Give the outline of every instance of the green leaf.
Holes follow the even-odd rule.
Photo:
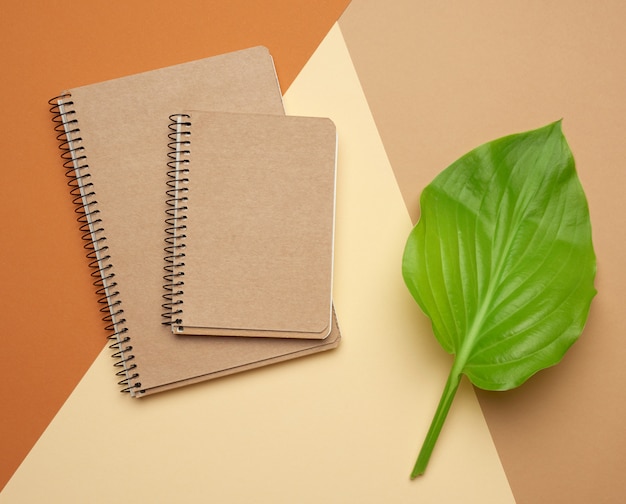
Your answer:
[[[587,201],[575,169],[574,160],[558,121],[539,129],[498,139],[483,145],[463,156],[442,172],[424,190],[420,199],[421,217],[408,238],[402,262],[403,277],[410,292],[432,323],[434,334],[444,349],[456,356],[438,408],[412,474],[412,478],[423,473],[463,374],[476,386],[489,390],[507,390],[518,386],[539,370],[558,363],[582,332],[595,291],[594,282],[596,266]]]

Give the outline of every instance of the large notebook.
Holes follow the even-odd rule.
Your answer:
[[[162,323],[163,285],[163,217],[166,207],[164,188],[168,177],[164,164],[168,154],[168,118],[172,111],[194,109],[284,115],[282,100],[271,56],[265,47],[257,47],[68,90],[50,101],[62,152],[85,239],[88,243],[91,264],[114,354],[117,371],[123,391],[137,397],[333,348],[339,343],[340,335],[335,322],[331,335],[324,340],[289,340],[265,338],[207,337],[176,335]]]
[[[166,269],[169,282],[165,286],[170,300],[165,313],[175,333],[188,334],[323,339],[329,335],[331,327],[333,250],[337,137],[334,123],[325,118],[215,112],[187,111],[173,117],[170,148],[167,231],[168,251]]]

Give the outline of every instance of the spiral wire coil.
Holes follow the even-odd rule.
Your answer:
[[[102,221],[87,159],[73,101],[70,92],[49,99],[50,110],[52,114],[64,168],[74,205],[88,260],[98,300],[108,339],[113,342],[108,346],[113,352],[112,357],[117,361],[113,364],[118,369],[116,376],[123,378],[117,383],[124,388],[120,391],[133,395],[137,392],[141,392],[141,383],[137,381],[139,377],[133,355],[119,292],[117,286]]]
[[[186,223],[187,215],[189,163],[191,128],[190,116],[186,114],[177,114],[170,116],[169,133],[167,172],[166,208],[165,231],[165,266],[163,304],[163,325],[182,324],[183,300],[179,297],[183,294],[184,280],[184,264],[185,253]]]

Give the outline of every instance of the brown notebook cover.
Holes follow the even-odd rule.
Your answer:
[[[173,110],[197,109],[283,115],[282,101],[271,56],[265,47],[257,47],[73,89],[50,101],[78,213],[82,231],[90,249],[89,254],[109,331],[121,385],[135,398],[156,392],[332,348],[339,343],[338,329],[324,341],[228,338],[203,338],[175,335],[161,321],[163,285],[163,217],[166,207],[163,191],[168,177],[163,165],[168,156],[167,119]]]
[[[166,257],[169,283],[165,287],[172,297],[169,313],[173,331],[178,334],[190,334],[323,339],[330,335],[337,137],[334,124],[327,118],[189,111],[173,117],[171,151],[167,228],[170,255]]]

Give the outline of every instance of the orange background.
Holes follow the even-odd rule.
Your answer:
[[[346,0],[268,0],[260,3],[240,0],[170,2],[162,1],[42,1],[5,2],[0,23],[0,52],[5,113],[1,128],[3,163],[2,223],[1,300],[5,316],[5,330],[0,342],[1,367],[0,398],[3,413],[0,417],[0,490],[4,486],[102,348],[106,340],[70,198],[67,189],[46,101],[65,89],[260,44],[268,47],[274,58],[283,93],[350,1]]]

